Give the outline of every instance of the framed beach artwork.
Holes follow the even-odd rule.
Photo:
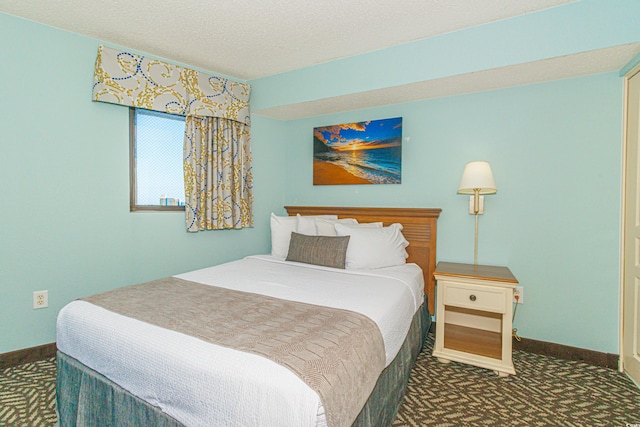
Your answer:
[[[313,169],[313,185],[379,184],[401,184],[402,122],[402,117],[318,127],[314,128],[313,136],[314,146]]]

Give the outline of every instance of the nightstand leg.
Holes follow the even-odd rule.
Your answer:
[[[510,374],[505,372],[499,371],[493,371],[500,377],[508,377],[509,375]]]
[[[449,364],[451,361],[452,360],[445,359],[438,357],[437,360],[441,363],[445,364]]]

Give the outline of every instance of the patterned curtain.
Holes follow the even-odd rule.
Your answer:
[[[185,204],[187,231],[194,232],[207,230],[253,227],[253,200],[252,161],[249,126],[243,123],[223,118],[187,116],[184,147]]]
[[[184,146],[185,205],[187,232],[206,230],[253,227],[252,161],[250,142],[250,114],[249,109],[250,85],[203,73],[187,68],[143,56],[106,47],[99,46],[94,73],[93,100],[187,116]]]
[[[251,87],[247,84],[233,81],[144,56],[114,49],[99,45],[94,71],[93,100],[181,115],[189,115],[227,118],[248,124],[250,123],[249,102]]]

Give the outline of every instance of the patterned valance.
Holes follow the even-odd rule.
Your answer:
[[[182,115],[225,118],[250,125],[249,100],[251,87],[247,84],[233,81],[221,77],[208,75],[194,70],[143,56],[106,47],[101,45],[98,50],[94,73],[93,100]]]

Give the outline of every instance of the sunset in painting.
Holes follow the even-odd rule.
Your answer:
[[[379,120],[335,125],[314,128],[314,176],[313,181],[314,185],[363,184],[399,184],[401,180],[401,169],[402,117]]]

